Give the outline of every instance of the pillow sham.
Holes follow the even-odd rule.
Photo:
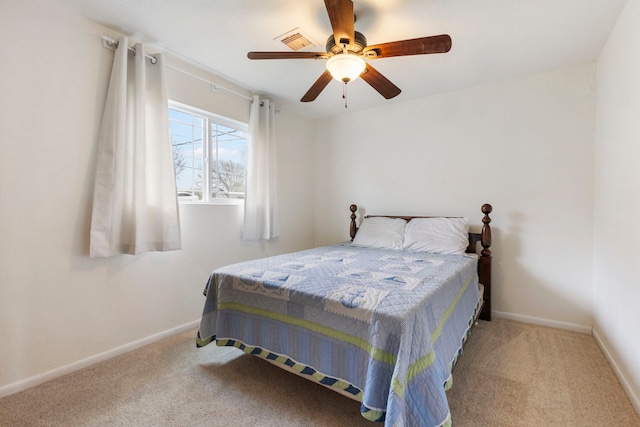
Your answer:
[[[445,254],[464,254],[468,245],[469,220],[466,218],[413,218],[406,226],[402,249],[409,251],[422,251]]]
[[[394,249],[400,249],[402,246],[407,221],[400,218],[371,217],[364,218],[353,240],[353,244],[360,246]]]

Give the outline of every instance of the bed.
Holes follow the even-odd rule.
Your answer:
[[[476,319],[491,320],[491,205],[486,204],[481,207],[483,215],[481,233],[470,232],[468,219],[455,217],[384,216],[367,215],[357,224],[357,205],[351,205],[350,230],[351,241],[222,267],[212,272],[205,286],[206,299],[197,339],[199,348],[215,341],[218,346],[233,346],[360,402],[362,417],[391,426],[446,426],[452,424],[446,393],[452,384],[452,371]]]

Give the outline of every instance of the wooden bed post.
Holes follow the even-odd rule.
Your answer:
[[[492,211],[492,206],[489,204],[484,204],[481,209],[484,215],[482,220],[483,224],[481,235],[481,241],[482,249],[478,267],[479,281],[484,285],[484,303],[482,311],[479,317],[480,319],[490,321],[491,319],[491,281],[492,259],[490,247],[491,247],[491,230],[490,225],[491,219],[489,215]]]
[[[356,220],[356,216],[355,212],[357,211],[357,205],[353,204],[350,207],[350,211],[352,212],[350,218],[351,218],[350,229],[350,235],[352,242],[357,232]]]

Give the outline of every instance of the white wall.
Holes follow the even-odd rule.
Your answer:
[[[101,35],[116,35],[47,1],[25,0],[4,2],[0,19],[0,173],[0,396],[34,383],[79,362],[198,320],[204,303],[202,290],[211,269],[230,262],[306,248],[313,244],[313,209],[312,144],[304,144],[314,130],[313,123],[286,110],[277,116],[281,206],[283,219],[282,238],[268,244],[250,243],[241,241],[241,206],[182,205],[183,251],[101,259],[88,259],[88,241],[97,135],[113,53],[101,47]],[[241,120],[248,118],[249,102],[220,92],[212,93],[206,84],[189,81],[174,71],[168,71],[170,96],[178,101],[199,103],[213,112]],[[212,75],[220,84],[233,87]]]
[[[640,79],[640,0],[629,0],[598,61],[597,96],[597,113],[595,166],[594,301],[595,333],[609,352],[614,369],[618,370],[623,384],[640,414],[640,339],[637,332],[640,321],[640,264],[636,260],[640,230],[638,223],[640,210]]]
[[[565,323],[588,330],[592,323],[592,234],[594,122],[595,118],[594,65],[585,65],[366,111],[348,113],[318,123],[316,143],[316,244],[348,239],[348,205],[355,202],[371,214],[439,214],[468,216],[477,230],[481,225],[480,207],[485,201],[493,204],[493,310]]]

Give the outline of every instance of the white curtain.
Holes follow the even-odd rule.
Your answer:
[[[268,99],[261,99],[256,94],[252,102],[249,120],[249,126],[245,199],[244,225],[243,236],[244,240],[269,240],[279,236],[280,232],[279,219],[277,185],[277,169],[275,123],[275,105]]]
[[[163,60],[162,55],[153,55],[158,60],[154,64],[146,57],[143,44],[135,44],[135,55],[129,51],[127,37],[120,37],[115,54],[99,137],[90,238],[90,257],[106,257],[122,254],[139,254],[151,251],[165,251],[181,249],[181,242],[173,156],[169,132],[168,103]]]

